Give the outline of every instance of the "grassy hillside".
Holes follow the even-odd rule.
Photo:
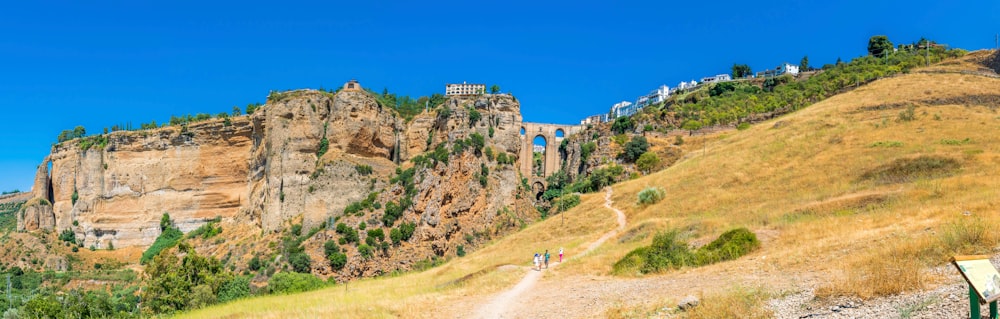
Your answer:
[[[981,67],[971,62],[987,54],[979,51],[957,61],[874,82],[783,117],[758,124],[746,130],[726,132],[702,138],[689,138],[684,147],[694,150],[667,170],[613,186],[615,205],[628,216],[628,229],[590,254],[572,260],[542,275],[543,286],[582,285],[606,286],[635,280],[635,276],[681,285],[624,298],[626,304],[603,306],[628,308],[688,294],[723,293],[735,288],[727,283],[753,282],[773,292],[811,284],[819,296],[848,295],[869,298],[956,280],[952,273],[928,272],[929,267],[944,265],[950,255],[991,252],[999,237],[988,230],[1000,225],[995,213],[1000,193],[1000,114],[1000,79],[966,72]],[[245,300],[182,315],[195,318],[234,317],[311,317],[335,314],[346,317],[435,317],[442,312],[462,316],[521,278],[533,252],[564,247],[571,258],[614,225],[613,213],[602,207],[604,193],[583,195],[581,205],[559,216],[538,223],[466,256],[420,273],[363,280],[318,291]],[[611,275],[612,265],[634,248],[649,244],[655,232],[678,230],[693,244],[702,245],[733,227],[748,227],[762,240],[761,249],[737,260],[650,275]],[[665,189],[665,199],[654,205],[638,206],[637,194],[651,185]],[[605,313],[578,313],[577,317],[610,315]]]

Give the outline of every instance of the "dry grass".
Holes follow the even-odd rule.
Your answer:
[[[444,305],[469,295],[483,296],[510,287],[523,275],[522,269],[530,264],[532,253],[547,250],[554,254],[563,246],[568,259],[586,249],[586,244],[595,240],[603,233],[615,227],[614,213],[604,208],[604,193],[582,195],[580,205],[571,210],[530,226],[519,232],[498,240],[463,258],[454,259],[444,265],[418,273],[411,273],[398,276],[365,279],[321,290],[285,296],[269,296],[253,298],[182,314],[185,318],[257,318],[324,317],[335,312],[338,316],[353,318],[388,318],[399,317],[412,318],[431,317]],[[546,276],[559,276],[560,268],[550,271]]]
[[[768,308],[767,301],[770,297],[770,293],[762,288],[756,288],[736,287],[725,292],[711,293],[703,296],[700,301],[699,305],[686,312],[682,317],[688,319],[745,318],[751,319],[764,318],[774,318],[773,312]]]
[[[880,80],[775,120],[756,124],[746,130],[683,138],[685,154],[676,164],[662,171],[614,186],[614,202],[628,216],[628,229],[585,257],[574,259],[545,274],[544,280],[574,280],[580,276],[609,276],[613,264],[634,248],[649,244],[655,232],[680,228],[694,244],[704,244],[733,227],[748,227],[762,239],[762,249],[738,260],[664,275],[664,280],[693,275],[736,283],[750,275],[771,288],[783,281],[793,281],[791,274],[805,274],[826,283],[824,295],[853,295],[868,297],[894,293],[935,281],[922,271],[929,265],[942,265],[951,254],[969,254],[996,247],[998,234],[986,230],[1000,227],[1000,219],[987,215],[1000,209],[1000,116],[994,111],[998,105],[924,103],[927,99],[960,101],[965,95],[990,95],[1000,92],[1000,80],[981,76],[916,73]],[[582,196],[581,205],[565,213],[565,227],[558,215],[495,242],[467,256],[428,271],[396,277],[361,280],[347,285],[298,295],[255,298],[188,314],[192,317],[313,317],[336,313],[348,317],[432,317],[442,306],[469,311],[491,294],[511,286],[524,272],[499,265],[527,266],[533,252],[564,247],[571,258],[603,233],[615,227],[613,213],[603,208],[603,193]],[[707,290],[702,305],[690,318],[738,317],[725,315],[732,309],[740,309],[739,317],[768,315],[759,306],[767,295],[754,289],[729,291]],[[904,158],[919,158],[923,156],[954,159],[959,167],[944,174],[915,175],[889,184],[862,179],[862,175]],[[636,204],[637,193],[648,187],[661,187],[667,192],[661,202],[643,207]],[[900,110],[878,106],[915,104],[912,121],[896,121]],[[618,306],[606,316],[629,315],[631,306]],[[898,147],[871,147],[879,141],[898,141]],[[480,274],[452,285],[443,285],[473,273]],[[945,140],[967,140],[973,143],[941,143]]]

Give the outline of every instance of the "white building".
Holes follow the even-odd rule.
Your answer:
[[[677,88],[677,90],[683,90],[692,89],[698,86],[698,83],[693,80],[689,82],[683,82],[685,81],[680,82]]]
[[[731,81],[732,80],[729,74],[720,74],[710,77],[705,77],[701,79],[702,84],[714,83]]]
[[[778,75],[789,74],[793,75],[798,75],[800,70],[798,66],[797,65],[793,65],[789,63],[784,63],[780,65],[779,65],[777,69],[778,71]]]
[[[587,117],[580,122],[581,125],[585,125],[598,124],[606,121],[608,115],[606,114],[597,114],[599,115],[594,115]]]
[[[648,94],[643,96],[638,97],[635,104],[640,108],[647,106],[656,104],[661,103],[666,100],[670,96],[671,91],[667,85],[661,85],[660,87],[652,91]]]
[[[484,94],[486,89],[485,84],[468,84],[464,82],[461,84],[446,84],[446,95],[473,95]]]
[[[533,152],[536,153],[544,153],[546,147],[542,145],[533,144]]]
[[[613,105],[611,109],[609,120],[624,116],[630,116],[634,114],[638,111],[639,106],[627,101],[623,101]]]

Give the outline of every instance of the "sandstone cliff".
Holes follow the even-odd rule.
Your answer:
[[[402,269],[433,256],[455,255],[458,244],[470,250],[489,236],[500,235],[538,216],[521,187],[516,164],[497,162],[491,154],[503,152],[513,158],[521,148],[519,105],[513,97],[503,95],[450,98],[441,106],[418,115],[407,123],[394,111],[362,90],[345,90],[335,93],[311,90],[274,93],[254,114],[141,131],[119,132],[63,142],[54,146],[38,169],[31,200],[18,216],[18,230],[73,230],[85,246],[143,247],[151,244],[160,233],[159,218],[166,212],[185,233],[217,218],[247,234],[281,232],[294,222],[306,229],[329,225],[305,242],[317,272],[346,279]],[[356,246],[345,245],[349,265],[337,273],[328,268],[321,253],[323,241],[339,237],[332,229],[333,221],[358,228],[361,223],[388,231],[395,225],[382,225],[383,204],[403,202],[403,197],[413,197],[397,223],[408,222],[417,224],[412,238],[375,258],[360,258]],[[262,253],[260,245],[235,243],[211,249],[218,254],[243,258]],[[447,149],[447,163],[415,164],[409,160],[428,154],[438,147]],[[483,137],[490,151],[476,150],[456,151],[455,145],[469,142],[473,133]],[[344,214],[347,206],[372,196],[379,205],[354,214]],[[415,183],[410,191],[394,180],[401,169],[414,169]],[[222,235],[249,241],[248,237],[226,232]]]

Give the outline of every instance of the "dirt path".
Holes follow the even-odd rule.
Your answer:
[[[515,309],[511,306],[515,306],[520,296],[532,289],[542,275],[542,271],[529,270],[527,274],[512,288],[499,294],[476,311],[473,318],[491,319],[496,318],[515,318],[510,313]],[[623,212],[613,207],[611,198],[613,191],[611,187],[607,187],[604,206],[609,209],[615,212],[617,217],[618,227],[606,233],[596,241],[592,243],[580,254],[574,257],[584,256],[591,252],[624,229],[626,225],[626,217]],[[561,263],[555,262],[551,267],[556,267]]]

